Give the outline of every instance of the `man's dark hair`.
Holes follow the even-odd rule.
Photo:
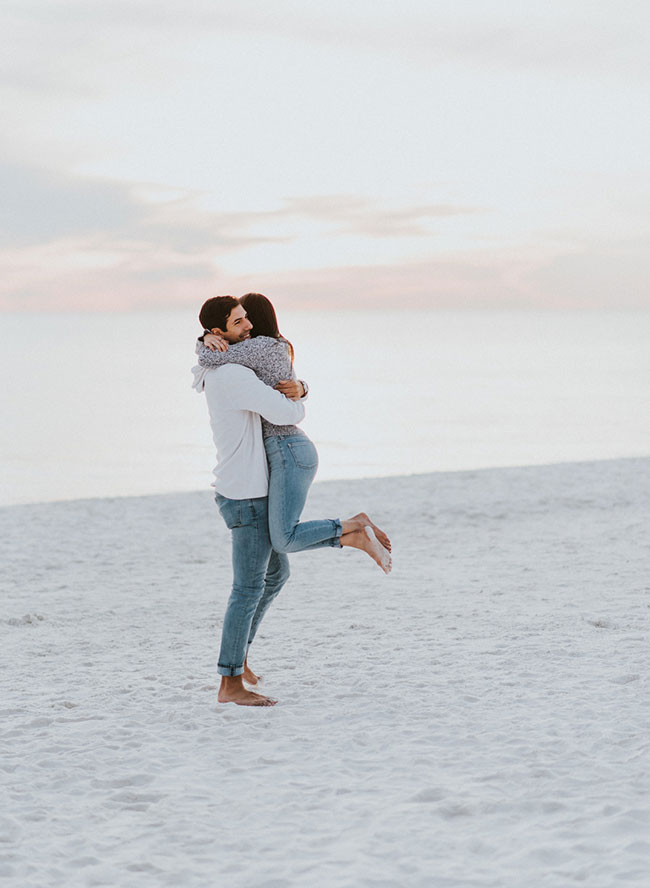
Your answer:
[[[210,331],[215,328],[225,331],[228,319],[233,309],[240,304],[238,299],[227,294],[226,296],[214,297],[207,300],[200,309],[199,316],[199,320],[202,325],[204,330]]]

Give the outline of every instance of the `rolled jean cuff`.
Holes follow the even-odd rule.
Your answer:
[[[332,520],[335,526],[335,532],[334,536],[338,539],[342,536],[342,525],[341,520],[337,518]]]
[[[243,665],[239,667],[233,666],[223,666],[219,663],[217,670],[218,674],[225,676],[238,676],[243,674],[244,670]]]

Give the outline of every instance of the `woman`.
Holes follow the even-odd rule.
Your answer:
[[[344,521],[327,519],[303,522],[299,520],[318,465],[318,454],[312,441],[296,426],[276,426],[262,417],[262,428],[269,469],[268,513],[270,538],[275,551],[289,553],[327,546],[357,548],[367,552],[386,574],[391,571],[390,542],[385,533],[375,526],[364,512]],[[287,393],[294,401],[304,395],[304,387],[297,382],[293,366],[293,347],[280,333],[274,308],[263,294],[250,293],[239,299],[252,326],[250,339],[230,345],[220,337],[210,333],[204,335],[204,346],[199,351],[199,364],[206,369],[232,362],[248,367],[265,383]]]

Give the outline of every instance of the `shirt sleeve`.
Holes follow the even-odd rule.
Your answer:
[[[305,409],[302,401],[292,401],[259,380],[254,373],[246,368],[240,368],[246,373],[238,373],[236,378],[229,382],[228,391],[230,395],[232,405],[239,409],[248,410],[259,414],[273,424],[282,425],[296,424],[305,417]]]

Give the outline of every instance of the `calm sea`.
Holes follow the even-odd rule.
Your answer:
[[[602,312],[581,313],[426,312],[399,310],[380,313],[283,312],[280,326],[295,345],[297,373],[311,384],[305,427],[320,449],[320,480],[646,455],[650,454],[650,313]],[[194,339],[199,328],[192,312],[74,315],[0,315],[2,384],[0,398],[3,419],[0,443],[1,504],[208,489],[215,459],[204,399],[190,389]]]

